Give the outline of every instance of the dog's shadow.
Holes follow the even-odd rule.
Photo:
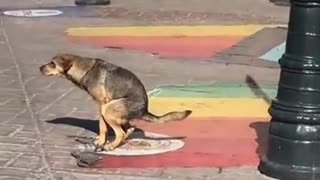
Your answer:
[[[98,120],[83,119],[70,117],[64,117],[60,118],[57,118],[52,120],[48,120],[46,121],[47,123],[56,124],[61,124],[66,125],[79,127],[95,133],[97,133],[99,128]],[[127,138],[130,139],[140,139],[159,140],[169,140],[184,139],[187,137],[151,137],[147,136],[144,130],[137,128],[135,128],[134,132]],[[108,128],[108,132],[107,136],[111,139],[113,139],[115,135],[114,131],[109,127]]]

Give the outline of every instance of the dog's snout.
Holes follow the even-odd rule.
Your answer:
[[[44,66],[45,65],[43,65],[39,67],[39,69],[42,73],[43,72]]]

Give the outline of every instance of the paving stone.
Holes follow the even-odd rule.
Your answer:
[[[23,133],[23,131],[27,133],[34,132],[35,130],[35,126],[33,121],[31,117],[22,118],[18,117],[20,118],[13,118],[10,120],[6,121],[6,124],[11,125],[19,125],[21,127],[21,131],[19,132],[17,132],[17,134],[19,133]]]
[[[158,168],[150,168],[140,169],[120,168],[122,169],[118,169],[118,171],[113,171],[113,173],[115,172],[120,175],[129,176],[135,176],[140,177],[138,176],[147,177],[161,177],[163,170]]]
[[[2,167],[6,166],[9,161],[13,158],[20,154],[21,153],[16,153],[0,151],[0,167]]]
[[[57,100],[57,98],[63,96],[62,98],[58,99],[60,101],[58,102],[65,103],[68,101],[79,101],[79,97],[83,97],[82,102],[83,100],[87,101],[91,100],[91,97],[85,92],[76,88],[77,87],[68,86],[66,86],[62,88],[56,88],[56,87],[53,89],[42,90],[36,93],[35,91],[34,93],[34,97],[32,98],[32,102],[35,103],[49,103]]]
[[[19,132],[18,132],[13,136],[17,138],[28,139],[29,141],[36,140],[38,138],[36,134],[34,132],[26,131],[21,131]],[[22,129],[24,130],[24,128]]]
[[[59,92],[61,91],[65,91],[65,89],[69,87],[70,88],[72,84],[64,79],[60,77],[49,77],[42,75],[34,75],[36,76],[31,76],[25,79],[25,84],[27,89],[33,92],[39,92],[43,91],[46,92],[46,90],[51,90]],[[52,93],[47,93],[50,94]]]
[[[90,180],[107,180],[111,179],[122,180],[164,180],[166,179],[155,177],[146,177],[138,176],[140,177],[134,176],[115,175],[109,174],[92,174],[74,173],[56,173],[54,177],[60,180],[83,180],[81,179]]]
[[[16,137],[1,136],[0,139],[1,144],[6,145],[8,144],[13,145],[30,145],[30,146],[34,144],[35,144],[36,140],[35,139],[31,140],[30,138],[21,137],[21,138]],[[12,134],[12,136],[16,135],[14,134]]]
[[[49,135],[43,136],[43,140],[45,145],[64,146],[62,147],[73,147],[77,144],[73,139],[66,137],[69,135],[73,135],[69,132],[70,133],[59,134],[58,136],[50,131],[50,132],[46,133],[51,135]],[[49,137],[52,136],[51,134],[55,135],[55,137]]]
[[[32,107],[36,114],[40,114],[51,113],[51,112],[55,114],[63,115],[67,115],[74,110],[74,107],[62,106],[51,104],[46,104],[44,107],[44,104],[33,104]]]
[[[0,87],[0,93],[2,97],[11,98],[15,98],[24,99],[24,96],[21,90],[21,89],[12,88]]]
[[[6,75],[0,75],[0,82],[1,86],[6,87],[11,89],[14,88],[18,89],[20,88],[20,84],[18,80],[16,79],[16,75],[10,75],[4,74]]]
[[[15,156],[15,153],[9,152],[5,152],[1,151],[0,154],[0,159],[10,159]]]
[[[22,115],[26,115],[25,112],[26,114],[26,110],[24,109],[17,113],[11,112],[4,112],[0,113],[0,120],[3,121],[7,121],[5,120],[10,119],[14,118],[13,119],[17,117]]]
[[[51,152],[53,152],[60,151],[69,153],[70,152],[74,150],[78,150],[78,147],[74,146],[58,146],[47,144],[42,145],[44,146],[44,150],[45,150],[47,154]]]
[[[169,179],[188,179],[192,180],[195,179],[204,180],[209,179],[212,177],[218,176],[217,175],[220,169],[216,168],[169,168],[163,170],[162,176]]]
[[[35,175],[32,171],[28,170],[25,170],[13,168],[0,168],[0,180],[2,177],[9,178],[21,178],[25,179],[30,178],[36,178],[37,180],[37,175]]]
[[[57,162],[55,161],[50,164],[53,169],[60,170],[65,170],[67,169],[68,171],[72,171],[79,168],[76,164],[76,163],[75,159],[73,162],[59,162],[61,161]]]
[[[25,107],[19,107],[21,108],[17,107],[13,108],[8,108],[2,107],[4,108],[0,108],[0,114],[5,113],[10,113],[14,114],[13,117],[14,117],[22,111],[26,110],[25,109]]]
[[[36,155],[23,155],[20,157],[10,165],[8,166],[16,168],[21,168],[33,170],[39,170],[42,166],[42,164],[41,157]]]
[[[0,136],[9,136],[9,135],[22,128],[21,126],[7,125],[1,125],[0,128]],[[0,138],[1,140],[1,137]]]
[[[50,156],[48,157],[48,161],[52,164],[57,163],[74,164],[75,160],[70,154],[69,152],[68,156]]]
[[[25,100],[23,98],[19,99],[15,98],[0,98],[0,109],[8,108],[17,109],[25,108],[26,104]]]
[[[10,159],[0,159],[0,167],[2,167],[6,165]]]
[[[18,144],[4,144],[6,145],[1,145],[0,147],[0,151],[18,152],[25,153],[39,153],[39,147],[35,146],[24,145]]]
[[[0,33],[0,44],[5,44],[6,42],[6,38],[4,34],[2,33]]]
[[[13,177],[2,177],[1,180],[22,180],[25,178]],[[34,179],[32,178],[26,178],[29,179]]]
[[[97,113],[97,106],[92,102],[82,102],[82,103],[78,101],[68,101],[64,99],[62,102],[62,100],[57,103],[52,104],[48,103],[34,103],[32,106],[36,113],[49,113],[47,112],[61,113],[65,115],[68,115],[76,111],[80,111],[85,112],[94,111],[92,112]]]
[[[0,53],[0,58],[6,61],[1,61],[1,64],[9,64],[13,65],[13,59],[10,53],[7,53],[11,51],[10,50],[6,43],[0,43],[0,52],[8,52],[6,53]],[[15,71],[9,71],[12,72],[13,74],[17,74],[16,73]]]
[[[257,171],[256,167],[234,167],[230,168],[223,168],[221,174],[220,172],[219,176],[214,177],[214,180],[238,180],[240,176],[242,179],[249,180],[272,180],[272,179],[265,176],[264,176]]]

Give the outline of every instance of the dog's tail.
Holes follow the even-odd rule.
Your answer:
[[[142,117],[142,121],[143,120],[151,122],[166,123],[164,122],[175,121],[182,120],[188,117],[192,112],[191,110],[186,110],[184,111],[179,111],[181,112],[176,111],[170,112],[165,114],[161,116],[157,116],[149,112],[148,112]]]

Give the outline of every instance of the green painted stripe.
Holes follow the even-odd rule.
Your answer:
[[[237,97],[241,98],[245,97],[250,98],[254,98],[266,96],[273,99],[276,95],[277,89],[277,85],[261,85],[261,89],[254,87],[250,88],[247,84],[243,83],[222,83],[217,83],[205,84],[183,85],[172,85],[162,86],[154,89],[148,92],[149,96],[156,97],[193,97],[198,98],[202,97],[215,98],[224,97],[224,98],[228,97],[232,97],[236,98]]]

